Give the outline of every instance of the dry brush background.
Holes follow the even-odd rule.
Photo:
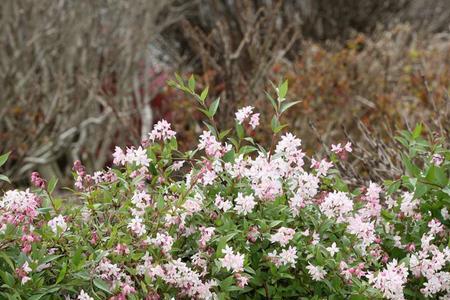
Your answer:
[[[194,144],[202,121],[186,97],[166,87],[166,80],[176,72],[185,75],[195,73],[203,86],[209,85],[212,98],[220,96],[223,102],[219,123],[224,127],[232,125],[233,112],[241,105],[252,105],[262,112],[269,112],[264,94],[269,82],[288,77],[290,87],[289,98],[303,101],[286,118],[293,132],[302,138],[306,150],[326,149],[323,145],[350,139],[355,145],[356,151],[346,178],[357,185],[365,180],[396,176],[401,173],[394,136],[400,128],[413,127],[416,122],[423,122],[437,133],[429,138],[448,137],[449,119],[450,57],[450,2],[443,0],[388,0],[384,1],[356,0],[237,1],[175,0],[142,0],[130,1],[108,0],[89,1],[47,0],[2,0],[0,6],[0,153],[13,151],[5,172],[18,184],[25,182],[32,170],[38,170],[48,177],[56,175],[69,181],[72,161],[80,158],[91,170],[108,166],[113,146],[137,143],[158,119],[165,118],[174,124],[184,147]],[[255,138],[264,144],[268,138],[263,127],[255,133]],[[363,179],[354,174],[363,174]]]

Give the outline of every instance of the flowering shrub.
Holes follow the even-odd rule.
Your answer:
[[[275,112],[271,122],[272,142],[268,149],[255,143],[248,134],[259,125],[259,114],[250,106],[236,112],[235,129],[220,131],[214,119],[221,100],[207,101],[208,88],[197,95],[193,76],[186,83],[178,76],[172,85],[193,96],[207,119],[196,149],[182,153],[177,148],[176,134],[167,121],[160,121],[139,147],[116,148],[113,155],[115,167],[89,175],[79,160],[73,166],[76,189],[66,201],[53,194],[57,180],[46,181],[36,173],[32,174],[33,189],[6,191],[0,201],[0,296],[6,299],[246,299],[450,299],[449,182],[450,152],[439,145],[429,144],[421,136],[421,125],[411,132],[403,132],[397,140],[405,146],[404,163],[408,171],[402,178],[381,183],[370,182],[366,187],[353,188],[347,185],[333,166],[351,154],[352,146],[348,143],[332,145],[332,156],[327,159],[306,156],[301,150],[301,140],[291,133],[282,133],[286,126],[280,122],[281,115],[296,103],[286,101],[287,81],[275,87],[276,97],[267,96]]]

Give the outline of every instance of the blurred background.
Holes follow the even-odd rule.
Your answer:
[[[0,7],[0,153],[11,151],[10,159],[2,172],[10,176],[15,185],[26,184],[31,172],[37,170],[46,177],[59,176],[66,184],[70,184],[72,162],[80,158],[90,171],[109,166],[114,145],[126,146],[139,143],[156,121],[165,118],[174,125],[183,150],[195,146],[201,129],[201,115],[194,110],[193,102],[184,95],[167,87],[165,82],[177,72],[186,77],[195,73],[199,82],[199,89],[209,85],[211,97],[221,96],[222,102],[218,115],[222,130],[232,126],[235,109],[244,105],[254,105],[264,118],[254,138],[263,144],[268,144],[270,108],[264,94],[272,81],[289,80],[289,99],[302,101],[283,120],[290,124],[290,130],[302,139],[305,150],[310,154],[314,152],[325,153],[327,144],[352,140],[355,151],[345,176],[354,183],[398,176],[401,171],[396,143],[393,139],[400,129],[412,128],[418,122],[424,122],[435,135],[430,138],[448,137],[449,121],[450,58],[450,1],[446,0],[240,0],[130,0],[1,0]]]

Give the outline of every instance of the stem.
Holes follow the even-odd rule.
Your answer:
[[[275,143],[276,133],[273,133],[271,140],[271,145],[269,151],[268,161],[270,162],[273,150]]]
[[[266,299],[270,299],[269,292],[268,288],[267,283],[264,283],[264,288],[266,296]]]
[[[47,194],[53,208],[56,214],[57,213],[60,211],[56,208],[56,207],[54,203],[53,198],[49,192],[45,189],[46,194]]]

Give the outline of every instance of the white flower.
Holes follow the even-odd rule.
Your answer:
[[[237,252],[234,255],[233,249],[227,245],[226,245],[224,249],[222,251],[225,255],[223,258],[219,259],[220,262],[222,266],[223,267],[229,271],[231,271],[235,273],[237,272],[241,272],[243,270],[244,260],[244,255]]]
[[[127,228],[128,228],[139,237],[146,233],[145,224],[144,226],[142,218],[136,216],[131,220],[127,226]]]
[[[327,273],[321,266],[315,266],[310,263],[309,264],[306,268],[307,269],[309,274],[313,280],[318,281],[324,280],[323,279]]]
[[[62,233],[66,231],[68,227],[66,222],[65,221],[63,216],[59,215],[58,216],[54,218],[48,222],[48,225],[55,234],[59,233],[58,232],[58,227]]]
[[[286,246],[289,242],[289,241],[293,239],[295,232],[295,230],[290,228],[282,227],[278,229],[277,233],[271,235],[270,240],[272,243],[276,243],[277,242],[282,246]]]
[[[82,289],[79,295],[78,294],[77,300],[93,300],[95,299],[91,297],[83,290]]]
[[[397,260],[394,260],[388,264],[386,268],[377,274],[376,277],[372,272],[366,275],[370,284],[377,289],[383,292],[384,297],[388,299],[399,300],[405,299],[403,291],[405,283],[407,282],[408,270],[403,264],[398,265]]]
[[[236,199],[235,200],[236,204],[234,209],[238,212],[238,214],[246,215],[252,211],[256,205],[256,201],[255,203],[253,195],[245,196],[241,193],[238,193],[238,195]]]
[[[353,203],[347,196],[344,192],[332,192],[327,195],[324,200],[320,205],[321,212],[329,218],[335,218],[338,223],[342,223],[350,212],[353,210]]]
[[[227,200],[223,200],[223,198],[219,195],[217,195],[215,199],[215,205],[221,210],[225,212],[232,208],[233,205],[232,205],[231,201]]]
[[[286,265],[291,265],[291,267],[295,267],[296,262],[298,257],[296,253],[297,253],[297,248],[292,246],[291,245],[288,249],[284,249],[280,252],[279,256],[281,264]]]
[[[254,108],[251,106],[245,106],[247,107],[243,107],[240,109],[235,113],[236,121],[240,124],[242,124],[243,123],[245,119],[249,118],[252,113]]]
[[[339,252],[339,248],[337,247],[335,242],[333,242],[331,246],[332,247],[327,247],[326,249],[330,254],[332,257],[337,253]]]
[[[414,215],[414,211],[417,207],[419,203],[420,202],[416,199],[413,199],[414,195],[412,193],[406,192],[403,195],[403,199],[401,204],[400,209],[406,216],[412,216]]]

